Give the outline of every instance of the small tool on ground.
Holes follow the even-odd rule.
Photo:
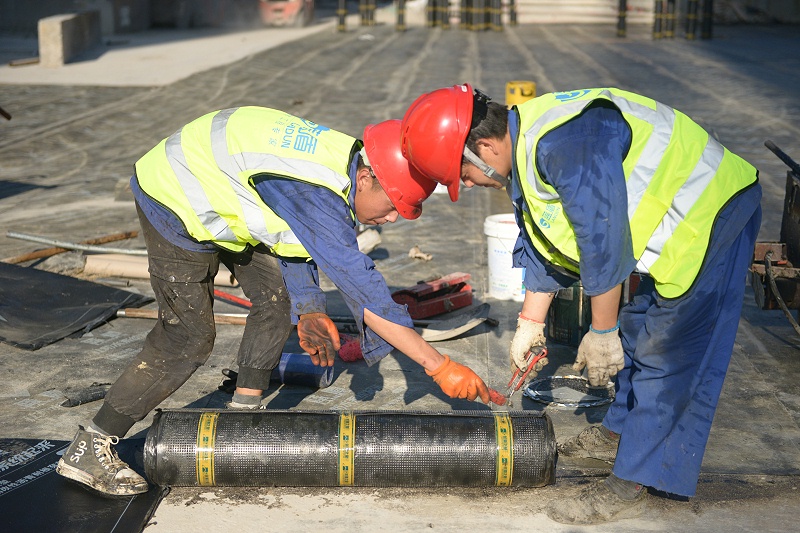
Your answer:
[[[547,356],[547,348],[542,346],[531,349],[526,355],[527,366],[525,370],[517,369],[509,382],[505,395],[509,407],[512,407],[512,397],[514,393],[520,389],[525,382],[527,377],[539,361]]]

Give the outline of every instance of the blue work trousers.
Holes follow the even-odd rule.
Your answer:
[[[653,279],[644,276],[633,299],[620,313],[620,328],[625,357],[625,367],[616,378],[616,397],[604,419],[603,426],[622,435],[612,473],[620,478],[636,482],[674,495],[691,496],[695,494],[699,473],[713,418],[732,353],[743,302],[746,280],[761,219],[760,187],[728,206],[718,218],[704,265],[694,286],[679,299],[666,300],[656,293]]]

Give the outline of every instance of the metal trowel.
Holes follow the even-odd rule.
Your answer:
[[[413,321],[415,328],[424,340],[431,342],[447,340],[458,336],[474,328],[485,321],[497,325],[496,321],[488,317],[490,306],[487,302],[461,313],[445,319],[417,320]],[[350,316],[342,316],[330,315],[331,320],[339,326],[344,326],[340,331],[348,326],[355,326],[355,319]]]
[[[458,336],[474,328],[480,324],[487,321],[490,307],[489,303],[484,303],[466,312],[446,319],[425,321],[419,320],[414,321],[415,326],[423,339],[429,342],[447,340]]]

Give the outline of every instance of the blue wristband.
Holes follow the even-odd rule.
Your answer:
[[[603,330],[596,330],[591,324],[590,327],[590,331],[595,332],[593,333],[603,334],[610,333],[618,330],[619,328],[619,321],[618,321],[615,327],[609,329]]]

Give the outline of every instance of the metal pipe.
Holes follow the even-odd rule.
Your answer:
[[[713,0],[703,0],[702,11],[701,38],[704,39],[712,39],[713,17]]]
[[[664,35],[665,38],[674,38],[675,20],[675,0],[666,0],[665,30]]]
[[[405,4],[405,0],[398,0],[397,12],[396,31],[406,31],[405,16],[406,9]]]
[[[7,263],[16,264],[36,259],[49,257],[69,251],[67,248],[55,247],[39,250],[25,254],[4,259],[2,261]],[[98,238],[86,240],[79,243],[81,245],[96,245],[134,238],[138,237],[138,231],[129,231],[127,232],[117,233]]]
[[[698,0],[688,0],[686,19],[686,34],[685,38],[688,40],[694,40],[696,36],[698,9]]]
[[[147,436],[144,448],[144,469],[150,481],[158,485],[191,486],[372,486],[439,487],[458,486],[541,487],[555,482],[556,443],[551,421],[547,415],[528,411],[459,411],[439,413],[426,412],[366,411],[359,412],[264,410],[257,411],[181,409],[157,411]]]
[[[346,19],[347,13],[346,0],[338,0],[338,7],[336,12],[338,20],[337,23],[337,32],[346,32]]]
[[[655,40],[660,40],[663,36],[662,28],[663,16],[663,0],[655,0],[654,9],[654,15],[653,38]]]
[[[494,31],[503,31],[502,16],[502,5],[501,0],[491,0],[489,9],[490,11],[490,28]]]
[[[6,237],[30,241],[66,249],[88,251],[104,253],[116,253],[129,255],[146,256],[148,250],[139,250],[123,249],[73,243],[51,239],[14,232],[10,231],[6,233]]]

